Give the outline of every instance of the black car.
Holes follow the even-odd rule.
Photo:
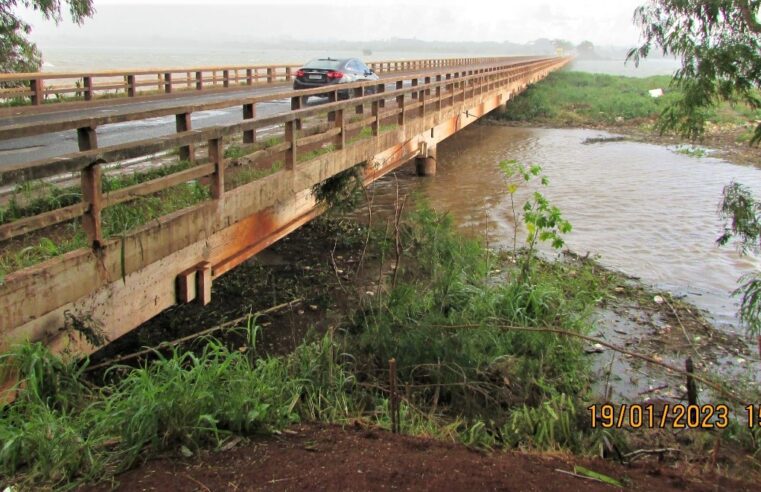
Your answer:
[[[356,58],[337,59],[329,58],[317,58],[308,62],[295,73],[293,88],[297,90],[314,88],[354,82],[379,80],[378,76],[360,60]],[[339,97],[348,98],[348,90],[338,92]],[[309,96],[304,96],[305,103]]]

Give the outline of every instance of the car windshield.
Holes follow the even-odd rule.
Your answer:
[[[313,59],[306,63],[302,68],[311,69],[323,69],[336,70],[342,66],[343,60],[327,59]]]

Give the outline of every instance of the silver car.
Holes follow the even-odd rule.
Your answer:
[[[297,90],[302,89],[308,89],[362,81],[373,81],[379,79],[378,75],[358,58],[335,59],[329,58],[317,58],[309,61],[295,73],[293,88]],[[338,91],[338,98],[348,98],[349,90]],[[373,88],[368,91],[368,93],[375,92]],[[305,103],[309,96],[304,96]]]

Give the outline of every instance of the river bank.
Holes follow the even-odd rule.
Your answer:
[[[704,138],[697,142],[691,141],[673,133],[660,134],[654,127],[661,111],[672,101],[678,97],[678,93],[670,88],[671,80],[667,75],[641,78],[564,71],[552,74],[540,84],[530,87],[508,105],[507,111],[496,115],[487,121],[492,124],[501,124],[520,127],[579,128],[599,130],[624,135],[633,141],[671,146],[676,150],[688,153],[696,146],[701,149],[709,149],[710,154],[703,151],[694,151],[690,154],[697,157],[709,155],[735,163],[761,167],[761,147],[749,145],[753,131],[761,117],[761,111],[723,103],[708,112]],[[647,91],[662,89],[665,95],[657,98],[651,97]]]

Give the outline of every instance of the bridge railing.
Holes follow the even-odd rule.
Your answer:
[[[90,118],[59,123],[50,128],[44,125],[28,125],[21,128],[0,130],[0,139],[59,131],[62,127],[76,128],[82,152],[40,161],[13,165],[0,170],[0,185],[11,185],[75,173],[79,175],[82,199],[77,203],[0,225],[0,242],[81,217],[84,229],[94,245],[103,241],[100,210],[156,193],[179,184],[213,175],[211,197],[216,198],[224,194],[224,166],[230,161],[223,158],[225,151],[222,140],[235,136],[250,154],[247,158],[248,165],[255,167],[259,161],[282,162],[286,170],[293,170],[302,146],[320,150],[327,142],[330,151],[343,148],[348,134],[357,134],[369,129],[370,136],[377,136],[381,125],[388,119],[396,127],[403,127],[410,116],[424,116],[428,112],[455,105],[484,92],[539,72],[558,63],[554,58],[463,70],[445,70],[437,74],[409,74],[384,80],[382,84],[355,83],[343,85],[341,90],[349,90],[352,97],[345,101],[338,101],[338,88],[330,93],[330,103],[302,108],[301,101],[305,95],[324,94],[325,88],[294,91],[199,106],[195,108],[181,107],[161,110],[161,115],[174,114],[178,120],[189,120],[193,110],[201,111],[220,106],[240,106],[249,118],[240,123],[197,130],[178,127],[177,134],[97,149],[96,127],[100,123]],[[197,164],[174,174],[106,193],[102,189],[103,174],[107,164],[159,154],[177,150],[180,159]],[[293,111],[255,119],[255,103],[291,98]],[[157,111],[147,111],[123,116],[131,120],[156,117]],[[262,139],[264,129],[274,129],[281,134],[270,134],[265,142],[257,144],[257,132]],[[195,151],[205,144],[209,154],[198,158]],[[396,90],[385,92],[386,86],[393,86]],[[329,128],[323,127],[326,116]]]
[[[281,84],[290,82],[300,65],[296,64],[279,65],[225,66],[118,70],[87,72],[58,72],[6,73],[0,74],[0,103],[24,105],[29,104],[37,106],[47,103],[78,101],[92,101],[100,97],[137,96],[155,94],[169,94],[180,91],[221,90],[263,84]],[[460,58],[378,61],[367,63],[371,68],[379,73],[438,68],[477,63],[494,63],[505,57],[487,57],[483,58]]]

